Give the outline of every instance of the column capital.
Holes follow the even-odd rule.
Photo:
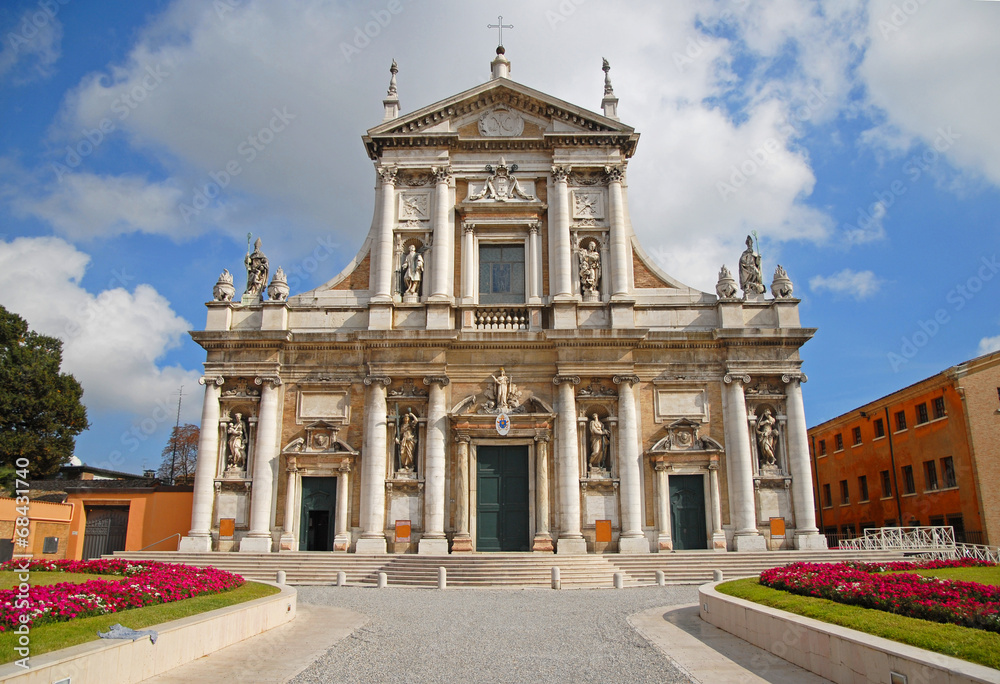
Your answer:
[[[710,462],[707,467],[709,471],[718,471],[719,469],[719,463],[717,462]]]
[[[546,429],[536,430],[536,434],[533,438],[535,442],[550,442],[552,438],[551,430]]]
[[[576,375],[566,375],[560,374],[553,377],[552,381],[554,385],[559,385],[565,383],[572,383],[573,385],[577,385],[581,383],[581,378]]]
[[[475,224],[467,221],[462,221],[462,227],[465,234],[470,234],[474,233],[475,229]]]
[[[637,384],[640,380],[637,375],[630,375],[627,374],[623,375],[614,375],[612,379],[613,379],[614,384],[621,384],[628,383],[632,385]]]
[[[435,184],[448,183],[453,173],[451,166],[440,166],[442,167],[432,166],[431,171]]]
[[[656,462],[654,465],[654,470],[658,472],[664,472],[673,470],[673,465],[665,462]]]
[[[536,220],[529,223],[528,226],[529,233],[532,235],[538,234],[540,230],[540,221]]]
[[[744,373],[740,373],[732,371],[727,371],[722,380],[727,384],[730,384],[734,382],[739,382],[747,385],[751,380],[750,374]]]
[[[564,166],[554,165],[552,168],[552,174],[554,182],[566,182],[572,170],[572,166]]]
[[[442,387],[447,387],[450,383],[450,379],[446,376],[442,375],[440,376],[427,376],[423,378],[423,384],[430,386],[436,384]]]
[[[255,377],[254,384],[262,386],[266,383],[270,383],[275,388],[283,384],[280,378],[277,374],[272,375],[268,374],[269,375],[262,375]]]
[[[392,381],[390,377],[386,376],[379,376],[371,375],[366,377],[365,377],[363,381],[366,386],[370,386],[377,383],[381,384],[384,388],[390,385]]]
[[[220,375],[204,375],[199,380],[199,384],[206,385],[213,384],[217,386],[221,386],[225,383],[225,378]]]
[[[608,165],[604,167],[604,172],[607,179],[608,183],[621,183],[624,177],[625,169],[624,165]]]
[[[398,170],[394,165],[381,165],[376,168],[383,184],[388,185],[396,185]]]
[[[351,466],[350,462],[342,461],[338,468],[337,467],[338,472],[347,474],[351,472]]]
[[[781,379],[783,383],[788,384],[793,381],[798,381],[800,384],[808,381],[806,374],[799,372],[797,373],[787,373],[782,375]]]

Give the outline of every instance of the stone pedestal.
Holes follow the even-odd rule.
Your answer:
[[[809,534],[796,534],[794,538],[795,548],[799,550],[827,550],[828,547],[825,535],[813,533]]]
[[[392,317],[393,307],[391,302],[386,303],[371,304],[369,308],[369,329],[376,330],[387,330],[392,328]]]
[[[748,535],[737,535],[734,539],[735,550],[738,552],[749,552],[766,551],[766,540],[761,534],[750,534]]]
[[[292,535],[284,532],[279,539],[278,548],[278,552],[291,552],[298,551],[298,540]]]
[[[387,547],[385,537],[382,538],[371,538],[369,539],[363,538],[357,540],[355,553],[359,554],[387,554]]]
[[[647,554],[651,551],[649,543],[645,537],[623,537],[619,539],[619,554]]]
[[[473,547],[471,537],[467,536],[463,536],[461,537],[457,536],[452,540],[451,552],[452,554],[459,553],[472,553]]]
[[[449,551],[449,546],[447,538],[421,538],[418,543],[418,555],[448,555]]]
[[[553,329],[577,329],[577,304],[575,300],[568,301],[556,302],[552,304]]]
[[[715,552],[727,552],[727,540],[724,532],[713,532],[712,537],[712,547]]]
[[[586,540],[582,538],[560,538],[557,543],[556,552],[557,555],[582,555],[587,553],[587,549]]]
[[[620,301],[618,302],[612,301],[611,306],[611,326],[613,329],[626,328],[630,329],[635,327],[634,302],[630,301]]]
[[[179,544],[178,551],[184,553],[195,553],[208,552],[212,551],[212,537],[209,535],[205,536],[190,536],[182,537]]]
[[[553,540],[549,537],[536,536],[533,541],[532,546],[532,551],[535,552],[552,553],[554,550]]]
[[[269,537],[248,537],[243,538],[240,543],[239,552],[244,553],[270,553],[272,549],[272,539]]]
[[[452,307],[450,301],[439,302],[431,301],[426,305],[426,314],[427,318],[426,327],[429,330],[433,329],[438,330],[450,330],[454,328],[454,323],[451,312]]]

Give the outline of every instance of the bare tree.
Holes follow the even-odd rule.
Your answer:
[[[186,424],[173,428],[170,438],[162,453],[163,460],[157,472],[157,476],[167,482],[174,483],[189,483],[193,477],[197,458],[199,435],[199,427],[192,424]]]

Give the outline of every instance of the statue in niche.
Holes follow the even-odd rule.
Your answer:
[[[759,450],[759,467],[770,466],[775,466],[777,462],[776,454],[777,450],[778,434],[776,427],[776,420],[773,415],[770,408],[765,408],[761,417],[757,420],[756,431],[757,439]]]
[[[740,257],[739,264],[740,286],[746,296],[763,294],[765,290],[762,277],[761,264],[762,256],[754,252],[753,238],[747,235],[746,242],[746,248]]]
[[[424,268],[424,261],[423,256],[416,251],[416,246],[411,244],[404,259],[404,280],[406,287],[404,294],[411,295],[418,295],[420,290],[421,281]]]
[[[241,413],[236,413],[234,419],[227,428],[228,436],[228,447],[227,470],[241,470],[245,468],[246,460],[246,431]]]
[[[596,294],[599,286],[601,273],[601,259],[595,240],[590,240],[587,245],[587,248],[578,250],[578,255],[580,266],[579,275],[583,295]]]
[[[408,409],[406,414],[403,417],[403,421],[395,438],[395,442],[398,446],[399,452],[399,462],[401,470],[407,472],[413,472],[414,455],[417,441],[417,432],[418,420],[412,409]]]
[[[269,267],[269,262],[267,258],[263,253],[261,249],[262,242],[259,237],[254,244],[254,249],[253,253],[248,253],[245,258],[245,263],[247,270],[247,287],[245,295],[262,296],[268,281]]]
[[[610,436],[610,431],[605,428],[597,413],[593,413],[588,426],[590,445],[590,450],[588,462],[591,470],[599,469],[603,469],[607,452],[606,443]]]

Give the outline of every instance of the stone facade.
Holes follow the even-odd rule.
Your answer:
[[[357,255],[342,272],[312,291],[273,298],[269,290],[209,302],[206,328],[192,336],[207,351],[204,405],[191,530],[181,550],[411,552],[437,554],[492,550],[643,553],[685,548],[744,550],[826,546],[815,525],[798,350],[816,331],[801,327],[790,281],[773,300],[757,289],[740,297],[727,285],[719,296],[689,288],[661,271],[639,247],[629,217],[627,167],[640,136],[617,118],[617,102],[607,78],[601,115],[512,82],[507,59],[499,49],[490,81],[407,115],[400,115],[395,64],[383,121],[363,137],[374,166],[375,198],[372,226]],[[740,271],[759,274],[759,255],[750,248]],[[257,275],[270,267],[257,250],[246,260]],[[771,518],[784,518],[786,536],[769,538]]]

